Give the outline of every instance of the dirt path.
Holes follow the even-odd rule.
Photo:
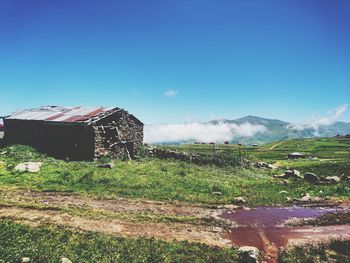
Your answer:
[[[77,195],[70,193],[46,192],[39,192],[15,190],[12,191],[0,189],[0,200],[5,200],[11,202],[31,203],[54,206],[54,207],[67,208],[71,207],[93,209],[102,209],[115,212],[138,213],[146,212],[150,213],[150,212],[162,215],[189,216],[194,216],[200,218],[213,217],[217,218],[218,213],[220,213],[220,207],[211,209],[198,205],[185,205],[187,204],[173,202],[171,203],[143,200],[120,198],[113,198],[109,199],[105,198],[95,198]]]
[[[175,240],[180,241],[187,240],[225,247],[229,247],[231,245],[222,238],[219,231],[209,226],[194,226],[189,224],[175,223],[168,224],[162,223],[133,223],[115,219],[94,219],[75,216],[58,211],[50,210],[40,210],[27,208],[9,207],[0,207],[0,218],[5,218],[33,226],[36,226],[49,223],[60,226],[64,226],[75,229],[86,231],[91,231],[109,234],[116,234],[128,237],[139,237],[141,236],[158,238],[170,241]]]
[[[272,150],[276,148],[276,147],[284,143],[282,142],[284,141],[281,141],[273,145],[268,149]]]
[[[10,191],[1,189],[0,192],[0,199],[2,203],[0,206],[0,218],[6,218],[30,225],[35,226],[48,223],[56,225],[63,226],[85,231],[93,231],[110,234],[116,234],[129,237],[138,237],[142,236],[159,238],[165,240],[176,240],[180,241],[185,240],[194,241],[224,247],[231,247],[230,242],[222,237],[225,230],[221,227],[214,224],[212,220],[219,220],[217,216],[221,211],[221,209],[211,209],[203,207],[199,205],[191,205],[139,200],[131,200],[122,198],[114,199],[100,199],[81,196],[69,193],[62,193],[22,191]],[[65,208],[83,209],[84,213],[78,214],[70,213],[66,212]],[[96,218],[88,213],[96,211],[108,215]],[[148,218],[137,220],[138,215],[146,215],[152,215],[151,222]],[[117,213],[121,218],[115,217],[113,213]],[[130,218],[124,215],[133,215]],[[163,217],[167,220],[162,222]],[[157,216],[161,219],[157,221]],[[108,213],[112,213],[110,217]],[[172,217],[176,218],[172,221]]]

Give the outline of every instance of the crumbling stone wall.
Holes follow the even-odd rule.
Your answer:
[[[95,149],[94,153],[96,158],[103,156],[113,156],[119,158],[132,158],[139,153],[143,143],[143,124],[132,115],[123,110],[119,110],[114,113],[96,122],[92,126],[94,133],[94,143]]]

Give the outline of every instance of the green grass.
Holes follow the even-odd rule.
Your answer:
[[[350,262],[350,240],[333,240],[329,243],[304,246],[298,246],[282,251],[279,258],[281,263],[307,263],[330,262],[346,263]]]
[[[0,159],[6,163],[0,166],[0,188],[12,187],[40,191],[58,191],[106,197],[122,197],[148,199],[166,201],[172,201],[176,200],[184,202],[210,204],[230,204],[235,197],[241,196],[247,199],[249,205],[254,206],[282,204],[286,202],[286,195],[278,193],[283,190],[287,191],[289,197],[298,198],[307,192],[312,195],[335,196],[349,198],[350,194],[349,182],[336,185],[315,185],[302,181],[290,181],[288,185],[283,185],[277,180],[271,177],[272,171],[234,167],[201,166],[173,160],[145,159],[138,161],[115,161],[115,166],[111,169],[97,168],[95,162],[69,162],[58,160],[41,155],[28,146],[12,146],[2,149],[8,153],[0,155]],[[313,171],[322,167],[322,171],[328,171],[334,175],[344,171],[349,164],[344,159],[340,162],[333,164],[323,162],[319,163],[312,161],[293,161],[293,168],[297,168],[303,171]],[[42,160],[44,163],[39,173],[29,173],[17,172],[12,168],[20,161]],[[290,161],[284,161],[286,166],[290,166]],[[213,192],[220,192],[222,195],[214,195]],[[323,194],[319,194],[322,189]]]
[[[170,146],[160,146],[176,150],[195,153],[197,152],[211,154],[211,155],[220,154],[220,152],[226,152],[226,154],[237,154],[239,151],[253,161],[264,161],[270,163],[280,162],[283,168],[292,168],[299,169],[303,172],[315,172],[321,175],[331,176],[345,174],[350,176],[350,138],[315,138],[311,139],[295,139],[272,143],[256,147],[232,145],[215,145],[215,147],[207,144],[203,145],[198,145],[189,144]],[[291,152],[302,152],[308,157],[316,157],[319,159],[311,161],[308,158],[300,160],[287,160],[287,154]],[[275,145],[277,146],[272,149],[270,148]]]
[[[7,220],[0,220],[0,262],[21,262],[22,257],[30,257],[33,262],[58,262],[63,257],[67,257],[73,262],[183,262],[236,262],[236,249],[232,248],[228,249],[216,247],[212,247],[198,243],[180,242],[167,242],[158,240],[151,238],[140,238],[134,239],[100,234],[92,232],[80,232],[61,227],[45,226],[34,228],[20,224]]]

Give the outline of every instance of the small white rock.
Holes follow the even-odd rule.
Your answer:
[[[258,248],[251,246],[243,246],[238,249],[238,253],[241,258],[243,261],[244,262],[254,262],[258,263],[259,262],[259,258],[260,252]]]
[[[64,257],[60,259],[60,263],[72,263],[72,261],[67,258]]]
[[[26,162],[24,163],[20,163],[16,165],[15,169],[16,171],[25,172],[33,172],[31,173],[39,172],[42,165],[42,162]]]

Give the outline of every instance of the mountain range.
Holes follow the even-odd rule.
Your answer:
[[[309,126],[302,128],[295,129],[292,123],[287,122],[276,119],[271,119],[263,118],[255,116],[248,116],[233,120],[221,119],[223,120],[216,120],[207,122],[216,125],[223,123],[241,125],[245,123],[249,123],[253,125],[260,125],[264,126],[268,130],[265,132],[259,132],[254,135],[250,137],[238,136],[240,137],[234,137],[231,142],[234,143],[241,143],[249,145],[254,144],[262,144],[271,142],[275,141],[299,138],[329,137],[332,137],[338,135],[343,135],[350,134],[350,123],[337,121],[329,125],[321,125],[316,128]]]

